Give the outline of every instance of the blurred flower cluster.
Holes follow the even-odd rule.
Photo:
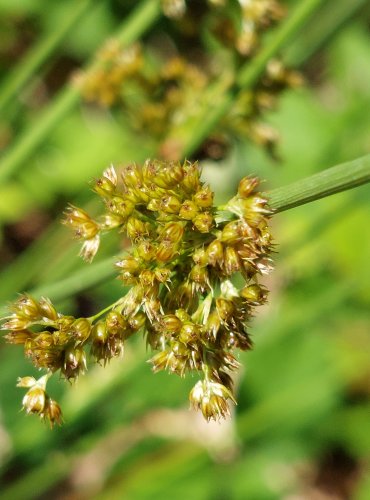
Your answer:
[[[74,79],[85,101],[110,109],[134,129],[136,133],[141,133],[162,144],[160,154],[164,159],[177,160],[181,157],[181,147],[172,144],[171,135],[180,128],[191,129],[192,120],[197,116],[207,100],[206,95],[217,81],[221,94],[237,81],[238,71],[243,64],[258,53],[263,32],[283,18],[283,10],[279,3],[272,0],[256,0],[192,2],[166,0],[162,2],[164,12],[170,17],[176,19],[173,38],[160,42],[161,49],[148,43],[123,46],[116,40],[111,40],[98,52],[95,65],[87,71],[78,73]],[[286,68],[280,60],[274,59],[269,62],[265,72],[253,88],[247,91],[240,90],[231,110],[200,148],[209,157],[218,159],[225,154],[234,137],[246,138],[263,147],[274,156],[278,136],[274,129],[263,122],[264,113],[275,108],[279,96],[284,89],[302,84],[299,73]],[[213,94],[211,98],[213,103],[219,98]]]
[[[24,294],[10,307],[10,314],[2,325],[9,343],[24,345],[25,354],[37,368],[46,369],[49,375],[58,371],[66,380],[75,379],[86,370],[88,358],[103,363],[123,354],[126,339],[140,330],[144,332],[147,343],[155,352],[151,360],[154,371],[165,370],[183,376],[190,371],[203,376],[190,393],[191,405],[200,409],[207,420],[225,417],[229,412],[229,401],[234,402],[231,373],[239,366],[234,351],[250,349],[249,323],[255,307],[266,302],[267,289],[260,284],[260,277],[272,269],[270,254],[273,247],[268,222],[270,214],[266,199],[257,191],[258,178],[246,177],[240,181],[237,194],[223,207],[214,207],[212,189],[200,181],[200,169],[196,163],[163,162],[147,160],[143,166],[132,164],[120,168],[119,173],[112,166],[94,183],[93,190],[103,199],[105,210],[99,220],[94,220],[82,209],[72,206],[67,209],[64,221],[83,242],[81,255],[90,262],[98,249],[101,234],[115,228],[130,240],[132,250],[116,262],[119,277],[130,290],[110,306],[89,318],[76,318],[58,313],[47,298],[36,299]],[[20,386],[30,388],[22,403],[28,412],[36,413],[54,423],[62,419],[55,403],[45,394],[46,376],[37,381],[28,377],[21,379]]]

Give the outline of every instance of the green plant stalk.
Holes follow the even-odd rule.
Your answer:
[[[24,132],[18,141],[14,146],[3,158],[0,164],[0,182],[3,182],[16,172],[18,167],[26,162],[30,155],[41,145],[45,138],[50,132],[61,120],[79,101],[79,91],[70,85],[67,85],[59,94],[41,116],[38,122]],[[117,32],[113,37],[117,38],[122,44],[130,44],[137,40],[155,21],[160,16],[160,7],[159,0],[149,0],[139,4],[130,17],[126,19]],[[94,61],[87,65],[87,69],[95,65]]]
[[[370,182],[370,154],[365,156],[333,167],[284,187],[278,188],[266,193],[269,199],[269,206],[276,212],[281,212],[345,190],[351,189],[357,186]]]
[[[335,36],[368,2],[367,0],[343,0],[339,2],[336,0],[331,0],[325,3],[320,10],[314,16],[304,34],[300,39],[300,43],[295,44],[288,47],[284,54],[284,60],[287,65],[297,67],[302,65],[323,47],[329,43]]]
[[[323,0],[302,0],[285,22],[278,28],[274,32],[271,36],[269,41],[257,56],[243,65],[239,71],[236,80],[224,94],[219,96],[217,104],[211,109],[206,109],[204,115],[200,116],[196,126],[192,127],[192,131],[185,144],[182,153],[185,158],[196,150],[209,135],[223,116],[225,116],[231,107],[235,97],[240,90],[253,87],[264,71],[268,61],[280,51],[299,31],[324,2]],[[209,102],[206,96],[205,102]]]
[[[0,89],[0,115],[4,110],[17,95],[19,92],[45,62],[52,55],[62,42],[72,30],[80,21],[86,13],[90,11],[93,5],[98,0],[82,0],[73,6],[73,10],[68,16],[64,23],[56,31],[47,34],[44,38],[40,40],[36,46],[27,53],[25,57],[13,71],[2,85]]]
[[[360,185],[370,182],[370,154],[346,163],[338,165],[284,187],[278,188],[266,193],[271,207],[275,212],[281,212],[316,200],[339,192],[354,188]],[[115,275],[114,263],[116,258],[111,257],[95,264],[91,264],[85,269],[79,271],[67,278],[55,283],[44,285],[29,292],[36,297],[47,296],[54,301],[58,301],[95,285]],[[4,314],[4,308],[0,312]]]

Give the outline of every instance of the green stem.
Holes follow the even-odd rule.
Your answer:
[[[40,146],[49,134],[69,111],[79,102],[79,92],[73,87],[68,84],[53,101],[43,114],[37,123],[33,125],[31,129],[27,129],[14,146],[3,158],[0,165],[0,182],[2,182],[14,174],[19,166],[25,164],[30,155]],[[121,26],[117,33],[113,36],[123,44],[131,44],[136,40],[153,24],[160,15],[159,0],[147,0],[139,5],[131,15]],[[96,63],[94,61],[87,66],[87,69]]]
[[[287,65],[297,67],[302,65],[321,49],[329,43],[333,38],[368,2],[368,0],[343,0],[339,2],[336,0],[330,0],[325,3],[309,24],[300,38],[299,43],[293,44],[284,51],[284,60]]]
[[[351,189],[357,186],[370,182],[370,154],[363,157],[339,165],[320,172],[310,177],[301,180],[287,186],[275,189],[267,193],[270,207],[276,212],[281,212],[345,190]]]
[[[74,5],[72,11],[57,30],[47,34],[26,56],[7,78],[0,88],[0,115],[4,110],[17,95],[19,92],[38,70],[43,64],[55,51],[61,43],[84,16],[90,10],[92,6],[98,0],[82,0]]]
[[[348,189],[370,182],[370,154],[361,158],[333,167],[284,187],[278,188],[266,193],[271,207],[278,213]],[[109,258],[103,261],[93,264],[69,277],[56,283],[46,284],[30,292],[34,296],[48,296],[54,301],[58,301],[95,285],[115,275],[114,264],[116,258]]]
[[[319,7],[325,3],[323,0],[302,0],[296,8],[283,24],[279,27],[271,37],[271,41],[266,45],[256,57],[242,67],[237,78],[237,87],[244,88],[252,87],[257,81],[265,70],[266,65],[270,59],[278,53],[302,28],[310,17],[317,11]]]

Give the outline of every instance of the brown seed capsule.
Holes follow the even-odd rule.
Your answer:
[[[26,342],[34,337],[34,335],[31,331],[27,330],[20,330],[16,331],[12,331],[10,332],[6,335],[4,337],[7,342],[11,344],[21,345],[26,343]]]
[[[206,186],[201,189],[195,194],[193,199],[195,203],[198,207],[205,208],[207,208],[212,207],[214,194],[210,188],[209,186]]]
[[[206,233],[210,232],[214,222],[213,216],[208,212],[202,212],[204,213],[200,213],[193,219],[193,223],[197,230],[202,233]]]
[[[155,276],[154,272],[148,269],[142,270],[139,276],[140,282],[144,289],[151,288],[153,285],[155,280]]]

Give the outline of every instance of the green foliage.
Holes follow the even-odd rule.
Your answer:
[[[65,425],[52,431],[38,421],[19,412],[19,390],[13,385],[18,375],[30,374],[30,365],[24,361],[21,351],[4,343],[0,344],[0,439],[1,497],[6,499],[61,498],[71,495],[87,498],[174,499],[278,499],[291,494],[312,498],[317,492],[366,500],[370,483],[366,475],[369,458],[369,288],[369,190],[366,186],[276,215],[273,229],[277,243],[276,270],[269,284],[272,291],[268,305],[253,323],[254,350],[239,358],[245,368],[236,383],[239,403],[230,422],[203,425],[183,403],[184,392],[195,382],[153,373],[143,361],[148,357],[139,338],[128,346],[123,360],[113,360],[105,369],[97,366],[70,388],[56,380],[49,389],[64,408]],[[108,284],[104,278],[111,276],[117,240],[109,240],[94,269],[77,260],[78,246],[59,222],[66,201],[94,209],[86,183],[110,163],[142,162],[153,153],[153,144],[145,141],[109,113],[78,106],[76,97],[68,109],[3,179],[0,189],[0,218],[3,246],[0,276],[2,304],[16,298],[16,292],[33,289],[48,294],[66,314],[76,314],[82,307],[95,311],[114,301],[121,289],[118,283]],[[342,1],[337,13],[335,1],[327,2],[319,21],[303,23],[301,31],[283,54],[303,64],[308,86],[283,94],[278,110],[268,114],[268,122],[277,128],[282,138],[278,149],[282,162],[278,165],[265,152],[243,139],[234,142],[226,158],[205,162],[204,172],[221,203],[229,198],[240,178],[253,172],[265,180],[266,192],[332,167],[369,153],[369,70],[366,2]],[[127,21],[128,7],[114,1],[98,5],[48,60],[68,73],[62,54],[81,67],[103,41]],[[0,143],[7,145],[3,161],[22,137],[29,137],[56,102],[55,88],[46,85],[50,93],[42,98],[27,83],[27,92],[14,98],[0,121]],[[33,43],[57,29],[61,4],[44,0],[21,2],[0,1],[1,17],[9,21],[6,30],[7,45],[24,39],[19,24],[10,21],[18,15],[30,28]],[[1,51],[1,70],[4,81],[13,61]],[[28,82],[43,79],[48,65],[45,61]],[[150,25],[160,16],[154,1],[146,3],[155,7]],[[66,75],[57,77],[57,88],[64,86]],[[350,17],[338,18],[347,4]],[[71,2],[65,2],[65,10],[70,12]],[[162,29],[169,21],[159,20]],[[322,47],[312,54],[311,47]],[[315,32],[313,44],[307,42]]]

